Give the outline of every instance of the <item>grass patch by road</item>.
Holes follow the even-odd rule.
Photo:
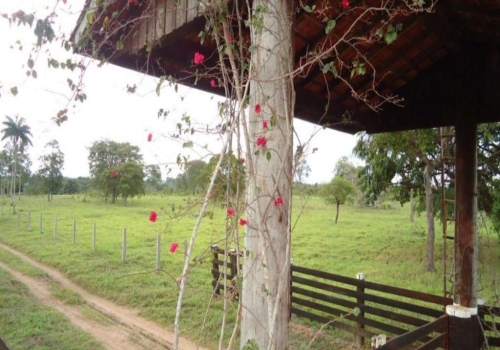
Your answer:
[[[71,279],[90,291],[121,304],[137,307],[144,316],[169,327],[173,326],[178,289],[175,279],[181,275],[183,262],[182,243],[190,237],[199,206],[195,205],[180,218],[172,218],[178,211],[190,206],[191,198],[176,196],[150,196],[134,200],[133,205],[125,207],[121,204],[111,204],[79,196],[54,196],[54,202],[48,203],[45,197],[25,198],[18,204],[22,220],[19,230],[13,217],[10,222],[5,214],[0,224],[0,240],[63,272]],[[414,223],[409,222],[409,210],[394,203],[389,209],[356,208],[342,205],[338,224],[334,225],[334,207],[325,205],[320,198],[311,198],[302,212],[292,236],[292,256],[294,264],[352,277],[363,271],[367,280],[440,295],[442,294],[442,257],[443,241],[440,235],[440,224],[436,220],[436,273],[424,273],[425,249],[425,216],[417,217]],[[183,310],[181,328],[184,335],[193,339],[204,338],[204,345],[213,346],[218,341],[222,316],[222,301],[214,301],[206,316],[206,324],[202,335],[200,331],[211,294],[211,270],[209,248],[211,244],[222,242],[225,228],[225,208],[212,204],[213,219],[206,218],[201,227],[194,253],[197,257],[206,256],[205,262],[192,266]],[[498,240],[481,229],[480,267],[481,271],[481,295],[490,304],[499,303],[493,288],[500,268],[498,253]],[[157,233],[162,237],[162,273],[154,274]],[[122,229],[127,227],[127,261],[121,262]],[[236,319],[233,305],[228,316],[226,334],[231,334]],[[97,223],[97,252],[92,254],[92,224]],[[153,225],[148,220],[150,210],[159,212],[159,221]],[[179,242],[181,247],[175,255],[167,252],[171,242]],[[72,243],[73,217],[77,220],[76,244]],[[294,203],[294,219],[300,212],[300,200],[297,196]],[[26,216],[30,209],[32,231],[26,231]],[[43,234],[38,233],[39,213],[43,213]],[[53,236],[54,218],[57,214],[58,220],[57,240]],[[308,339],[299,335],[300,343]]]
[[[63,316],[49,307],[42,306],[29,292],[26,286],[16,280],[6,272],[0,269],[0,335],[12,349],[21,350],[27,349],[34,350],[65,350],[69,349],[78,350],[85,350],[92,349],[99,350],[103,348],[100,344],[84,332],[75,327]]]

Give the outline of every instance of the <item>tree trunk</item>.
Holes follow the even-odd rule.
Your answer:
[[[432,188],[432,174],[434,166],[433,162],[428,160],[424,172],[424,182],[426,198],[427,229],[427,251],[425,271],[436,271],[434,264],[434,242],[435,238],[434,215],[434,208]]]
[[[255,22],[252,27],[252,44],[255,48],[252,54],[252,72],[250,90],[250,103],[249,140],[251,151],[247,156],[249,183],[246,194],[248,223],[245,238],[245,247],[246,251],[243,268],[241,347],[248,343],[252,343],[262,350],[288,349],[288,325],[290,305],[290,224],[292,173],[292,146],[293,140],[292,125],[294,105],[293,94],[293,85],[289,75],[293,67],[292,30],[293,10],[293,1],[285,0],[254,0],[253,5],[254,11],[265,5],[269,11],[262,11],[262,28]],[[268,130],[261,127],[263,120],[271,120],[276,117],[276,125]],[[264,147],[255,145],[258,137],[266,137],[267,143]],[[256,111],[255,105],[261,105],[261,111]]]
[[[336,213],[335,224],[337,224],[338,223],[339,211],[340,202],[338,200],[336,203],[336,210],[337,208]]]
[[[415,190],[411,189],[410,194],[410,221],[413,222],[414,222],[415,208],[414,191]]]

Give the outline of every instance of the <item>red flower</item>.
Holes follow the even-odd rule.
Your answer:
[[[267,140],[265,136],[260,136],[262,137],[257,138],[256,145],[260,147],[266,147]]]
[[[157,217],[157,213],[155,211],[151,211],[150,215],[149,220],[154,223],[155,221],[156,223]]]
[[[132,4],[136,3],[138,1],[136,0],[129,0],[129,3]]]
[[[204,55],[197,52],[196,52],[194,56],[194,63],[195,65],[200,64],[204,61],[205,57]]]
[[[112,177],[110,178],[115,178],[117,175],[117,171],[112,171],[110,175]]]
[[[227,215],[228,217],[232,217],[234,214],[234,210],[232,208],[228,208],[227,211]]]
[[[148,142],[151,142],[153,137],[152,133],[149,133],[147,139]]]
[[[342,0],[341,3],[342,7],[346,10],[348,9],[350,5],[349,0]]]
[[[268,128],[268,124],[266,120],[263,120],[262,125],[263,128],[266,129]]]
[[[227,40],[228,43],[232,43],[232,36],[230,35],[228,35]]]
[[[245,164],[245,159],[243,158],[240,159],[241,164]]]
[[[179,244],[175,242],[171,244],[170,249],[169,248],[170,253],[175,253],[179,246]]]
[[[261,107],[260,104],[256,104],[255,107],[255,111],[258,115],[261,111]]]
[[[245,226],[247,224],[247,220],[245,219],[240,219],[239,223],[241,226]]]
[[[274,204],[275,205],[273,206],[278,207],[283,204],[283,200],[281,196],[279,196],[275,199]]]
[[[215,80],[213,78],[210,83],[213,88],[217,87],[217,84]]]

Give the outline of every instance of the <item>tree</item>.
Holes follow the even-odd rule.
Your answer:
[[[128,198],[132,198],[138,196],[145,195],[144,182],[144,173],[142,165],[135,162],[128,162],[124,164],[117,168],[118,178],[117,192],[124,200],[126,206]]]
[[[63,178],[62,171],[64,164],[64,154],[62,153],[56,140],[53,140],[46,144],[45,149],[46,153],[39,158],[41,165],[38,173],[43,180],[43,185],[44,191],[47,195],[48,201],[52,201],[52,195],[58,193],[61,189],[63,185]]]
[[[224,155],[218,175],[215,181],[214,188],[212,192],[212,198],[218,202],[222,203],[228,200],[228,205],[233,206],[238,200],[242,200],[245,189],[245,185],[246,177],[245,168],[241,160],[237,158],[231,153]],[[218,154],[212,157],[203,171],[201,183],[208,184],[211,175],[221,156],[222,155]],[[239,198],[236,197],[239,190]]]
[[[358,170],[355,165],[351,162],[347,156],[342,156],[337,162],[335,166],[334,173],[334,175],[339,176],[351,182],[351,184],[355,185],[357,181],[358,177]]]
[[[185,168],[184,174],[178,180],[178,184],[180,188],[186,191],[191,194],[198,194],[200,191],[205,190],[208,184],[209,177],[206,176],[209,166],[207,163],[202,160],[194,160],[186,163]]]
[[[111,193],[113,204],[118,196],[117,188],[118,182],[110,180],[111,171],[118,171],[123,164],[130,163],[136,163],[142,165],[143,160],[138,147],[134,146],[127,142],[125,143],[120,143],[108,140],[94,142],[89,149],[89,157],[88,155],[90,173],[95,180],[97,186],[104,194],[106,200]]]
[[[343,178],[339,176],[335,176],[329,184],[324,185],[321,194],[324,200],[328,204],[336,204],[336,213],[335,224],[337,224],[339,215],[339,206],[345,204],[347,199],[350,195],[354,194],[355,190],[353,186],[350,181]]]
[[[161,190],[162,177],[160,167],[157,165],[149,165],[145,167],[146,185],[149,191],[154,192]]]
[[[64,183],[63,190],[61,191],[65,194],[74,194],[79,193],[80,189],[79,188],[78,181],[74,179],[66,179]]]
[[[13,145],[13,166],[11,176],[11,181],[10,192],[11,202],[13,203],[15,194],[16,172],[17,169],[18,153],[23,153],[27,146],[32,145],[30,135],[32,138],[31,129],[25,122],[25,118],[20,118],[16,116],[15,120],[8,116],[6,116],[6,121],[3,122],[4,128],[0,131],[3,133],[2,140],[10,139]]]
[[[304,181],[308,178],[311,171],[311,169],[307,162],[308,161],[304,158],[300,158],[300,159],[297,163],[295,174],[296,180],[297,180],[299,184],[303,184]]]

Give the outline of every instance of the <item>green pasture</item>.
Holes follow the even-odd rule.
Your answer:
[[[128,206],[107,203],[83,196],[54,196],[53,202],[47,202],[46,197],[23,197],[17,207],[20,214],[20,227],[15,215],[8,216],[8,206],[4,207],[0,225],[0,240],[59,270],[86,289],[121,304],[138,308],[142,315],[168,327],[173,327],[178,290],[175,280],[182,273],[184,242],[190,238],[200,205],[190,198],[178,196],[149,196],[135,200]],[[310,198],[304,206],[304,199],[296,196],[294,203],[294,229],[292,239],[292,252],[293,264],[352,277],[359,272],[365,272],[366,280],[441,295],[443,287],[442,254],[443,245],[440,222],[436,219],[436,273],[424,272],[426,233],[425,215],[415,217],[415,222],[410,222],[408,208],[392,203],[383,209],[361,208],[342,206],[338,225],[334,224],[335,207],[326,205],[320,198]],[[216,243],[222,245],[226,223],[225,209],[218,205],[209,205],[214,218],[206,217],[201,226],[194,253],[200,260],[192,266],[185,298],[181,324],[183,335],[194,340],[201,339],[203,345],[212,346],[219,341],[223,302],[212,298],[211,280],[210,245]],[[499,246],[497,236],[480,226],[481,237],[480,258],[481,295],[490,305],[499,303],[494,287],[500,272]],[[156,237],[161,234],[161,273],[155,273]],[[226,330],[228,338],[234,326],[236,304],[230,304]],[[127,258],[124,264],[121,260],[122,231],[125,226],[127,230]],[[298,344],[306,340],[310,331],[297,331],[292,336],[292,343]],[[97,228],[96,253],[92,252],[92,230],[94,222]],[[158,211],[158,222],[149,222],[150,210]],[[173,254],[168,251],[172,241],[180,244],[179,250]],[[72,241],[73,218],[76,218],[76,245]],[[27,211],[31,213],[31,230],[26,229]],[[39,233],[39,214],[43,212],[43,232]],[[54,218],[57,214],[57,238],[54,238]],[[296,319],[297,327],[311,324]]]
[[[66,349],[83,350],[91,349],[96,350],[103,349],[101,345],[87,334],[71,324],[63,315],[49,307],[43,306],[30,294],[26,286],[16,280],[6,272],[0,269],[0,322],[1,328],[0,333],[2,337],[12,349],[21,350],[27,349],[38,350]]]

